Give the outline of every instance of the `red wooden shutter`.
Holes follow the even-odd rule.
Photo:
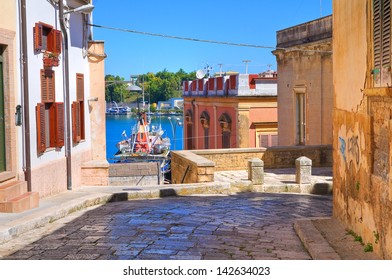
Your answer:
[[[51,29],[47,39],[47,51],[57,54],[60,54],[61,52],[62,40],[62,36],[61,31],[55,29]]]
[[[41,102],[46,103],[55,102],[55,78],[54,71],[52,70],[45,70],[41,69]]]
[[[61,53],[62,47],[61,49],[62,45],[62,35],[61,31],[57,30],[53,30],[55,35],[54,38],[54,53],[59,54]]]
[[[83,101],[84,99],[84,75],[79,73],[77,73],[76,76],[76,83],[77,81],[76,88],[77,101]]]
[[[60,148],[64,146],[64,103],[56,103],[54,104],[55,112],[55,129],[54,134],[55,132],[55,147]]]
[[[37,150],[38,154],[42,154],[46,149],[46,139],[45,120],[45,104],[41,103],[38,103],[36,107],[36,116],[37,136]]]
[[[34,29],[33,27],[34,45],[34,49],[36,52],[41,51],[42,51],[43,47],[43,42],[42,38],[43,32],[43,28],[42,24],[38,23],[36,23]]]
[[[80,107],[79,102],[73,102],[72,105],[72,128],[73,142],[76,143],[80,142],[81,138],[80,127],[81,129],[80,122]]]

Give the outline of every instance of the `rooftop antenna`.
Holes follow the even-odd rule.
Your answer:
[[[210,78],[210,70],[212,70],[214,69],[207,64],[205,68],[204,66],[204,69],[206,72],[208,78]]]
[[[246,63],[245,64],[246,71],[245,74],[248,74],[248,63],[252,61],[250,60],[243,60],[242,62]]]
[[[219,66],[219,70],[220,68],[219,72],[219,76],[222,76],[222,65],[224,64],[220,63],[218,64]]]
[[[203,79],[205,77],[206,73],[207,72],[203,69],[200,69],[196,71],[196,78],[199,79]]]

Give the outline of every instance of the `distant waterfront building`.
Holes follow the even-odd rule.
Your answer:
[[[185,149],[247,148],[252,147],[269,147],[277,144],[277,73],[273,71],[268,71],[260,74],[237,74],[185,81],[183,85],[184,109],[184,145]]]
[[[332,118],[333,98],[332,75],[332,16],[327,16],[319,19],[282,30],[277,32],[277,49],[273,52],[277,59],[278,73],[278,122],[279,146],[305,145],[332,145]]]
[[[184,99],[182,98],[171,98],[167,101],[159,101],[157,107],[158,110],[182,110],[184,105]]]

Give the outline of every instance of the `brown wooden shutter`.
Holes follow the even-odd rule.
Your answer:
[[[76,85],[76,89],[77,101],[83,101],[84,99],[84,74],[77,73],[76,76],[76,80],[77,84]]]
[[[60,54],[62,49],[62,35],[61,31],[57,30],[53,30],[55,34],[54,39],[55,40],[54,45],[54,51],[56,54]]]
[[[80,106],[79,102],[73,102],[72,105],[72,128],[73,142],[76,143],[80,142],[81,138],[81,134],[80,116]]]
[[[62,36],[61,31],[55,29],[51,29],[47,39],[47,51],[57,54],[60,54],[61,52],[62,40]]]
[[[42,38],[43,34],[43,28],[42,24],[38,23],[36,23],[33,29],[34,43],[34,50],[37,52],[42,51],[43,47],[43,42]]]
[[[38,154],[42,154],[46,149],[46,139],[45,120],[45,104],[41,103],[38,103],[36,107],[36,116],[37,136],[37,150]]]
[[[41,102],[46,103],[55,102],[55,77],[54,72],[53,70],[41,69]]]
[[[373,0],[373,37],[374,67],[373,72],[374,82],[374,86],[378,87],[381,86],[387,86],[391,84],[391,5],[390,0]]]
[[[54,132],[55,134],[55,147],[59,148],[64,146],[64,103],[56,103],[54,104],[55,112],[55,128]]]

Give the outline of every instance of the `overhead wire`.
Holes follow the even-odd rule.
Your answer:
[[[150,36],[161,37],[171,39],[184,40],[205,43],[218,44],[223,45],[227,45],[241,47],[245,47],[263,49],[279,50],[288,51],[314,52],[319,53],[327,53],[331,55],[332,51],[316,50],[311,50],[295,48],[284,48],[272,46],[249,44],[229,42],[212,40],[203,39],[187,37],[170,35],[141,31],[136,30],[105,26],[96,24],[92,24],[88,23],[89,26],[105,29],[117,31],[137,34]]]

